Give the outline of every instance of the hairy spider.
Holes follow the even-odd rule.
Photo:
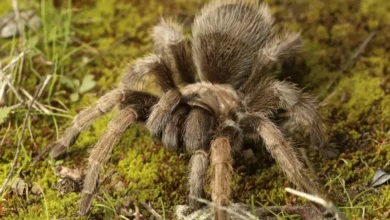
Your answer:
[[[55,158],[65,152],[76,140],[80,132],[88,128],[95,119],[119,105],[119,112],[110,122],[106,131],[96,144],[89,157],[88,168],[83,187],[79,213],[85,215],[90,209],[97,184],[100,170],[110,154],[115,143],[119,140],[122,133],[133,123],[144,123],[152,135],[161,139],[164,146],[171,150],[182,149],[191,155],[189,178],[189,206],[194,211],[202,205],[195,198],[202,198],[208,174],[206,170],[210,169],[212,199],[216,206],[214,213],[216,219],[227,219],[227,213],[217,207],[228,205],[233,160],[232,154],[240,150],[244,139],[261,140],[288,178],[301,188],[313,194],[319,194],[318,187],[309,177],[294,148],[272,119],[280,109],[285,112],[285,124],[303,126],[310,134],[312,144],[319,149],[323,149],[326,141],[321,120],[315,108],[315,101],[292,83],[277,80],[268,74],[282,59],[292,57],[300,50],[302,42],[299,33],[285,31],[281,34],[276,34],[273,27],[273,19],[267,5],[255,0],[217,0],[206,5],[196,17],[192,26],[192,39],[187,39],[183,33],[183,26],[173,21],[163,21],[154,28],[152,36],[154,43],[153,53],[144,57],[128,68],[118,87],[110,91],[99,99],[95,105],[80,112],[61,138],[55,143],[51,155]],[[154,77],[161,92],[161,96],[155,96],[139,87],[150,76]]]

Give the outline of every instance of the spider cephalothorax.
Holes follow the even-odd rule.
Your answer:
[[[286,123],[305,127],[310,133],[312,144],[323,150],[325,137],[321,120],[317,113],[314,100],[291,83],[277,80],[266,74],[282,59],[294,56],[301,46],[300,34],[292,32],[274,33],[273,19],[267,6],[255,0],[218,0],[206,5],[196,17],[192,29],[192,38],[188,39],[184,36],[181,25],[171,21],[163,21],[154,28],[153,36],[154,46],[153,53],[144,57],[129,67],[117,88],[102,96],[94,106],[79,113],[62,138],[55,143],[51,156],[56,157],[65,152],[70,145],[74,143],[79,133],[85,129],[99,116],[111,110],[118,105],[119,111],[109,124],[106,132],[100,139],[91,152],[80,205],[80,214],[86,214],[91,206],[101,167],[108,158],[112,148],[126,128],[137,122],[144,123],[153,136],[159,137],[168,149],[182,149],[191,155],[189,179],[189,205],[194,210],[201,206],[194,198],[203,196],[203,189],[210,169],[212,200],[219,206],[228,205],[232,167],[232,152],[240,150],[244,139],[260,139],[284,172],[297,186],[314,194],[318,193],[316,185],[310,181],[294,149],[281,130],[274,123],[271,118],[280,110],[284,110]],[[136,87],[149,76],[153,76],[161,90],[161,95],[157,97]],[[227,219],[227,214],[216,207],[215,214],[216,219]]]

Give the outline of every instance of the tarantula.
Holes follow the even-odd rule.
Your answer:
[[[162,20],[153,30],[153,53],[142,58],[128,68],[118,86],[101,97],[94,106],[80,112],[62,137],[55,143],[51,155],[55,158],[63,153],[74,143],[81,132],[89,127],[94,120],[119,105],[119,112],[109,123],[106,131],[96,144],[89,157],[88,168],[83,187],[79,214],[84,215],[90,210],[99,177],[99,172],[104,163],[108,159],[114,145],[129,126],[135,123],[144,123],[152,135],[160,139],[165,147],[171,150],[182,149],[191,155],[189,178],[189,205],[192,210],[198,209],[201,205],[195,198],[202,198],[209,168],[210,172],[212,200],[216,205],[214,213],[216,219],[228,219],[227,213],[218,207],[228,205],[233,160],[232,153],[240,151],[244,139],[261,140],[269,152],[287,176],[291,180],[299,187],[313,194],[319,194],[318,187],[309,177],[295,150],[284,133],[272,119],[280,110],[284,111],[286,124],[292,124],[305,127],[310,134],[311,143],[319,149],[323,149],[326,142],[323,125],[315,107],[315,101],[295,85],[285,81],[279,81],[268,74],[281,60],[292,57],[300,50],[302,43],[299,33],[285,31],[277,35],[273,26],[274,20],[267,5],[256,0],[217,0],[207,4],[195,18],[192,28],[192,39],[187,39],[183,33],[183,27],[178,22]],[[146,81],[151,75],[161,90],[161,96],[152,95],[138,86]]]

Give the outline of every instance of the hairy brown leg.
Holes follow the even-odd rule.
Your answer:
[[[66,129],[63,136],[57,141],[53,143],[53,147],[51,153],[51,157],[56,158],[62,154],[67,151],[68,147],[74,143],[81,132],[88,128],[92,123],[95,120],[100,116],[110,111],[119,103],[124,99],[124,91],[121,89],[114,89],[101,97],[95,105],[91,107],[81,111],[73,120],[71,125]]]
[[[159,24],[155,26],[152,34],[154,45],[154,50],[156,54],[165,54],[169,56],[171,65],[173,70],[180,76],[180,80],[186,84],[195,82],[195,74],[194,65],[192,59],[190,42],[184,35],[182,25],[172,20],[163,20]]]
[[[230,186],[231,182],[233,168],[232,167],[233,163],[232,152],[241,150],[242,140],[242,131],[234,121],[230,119],[227,119],[220,123],[215,136],[211,142],[210,156],[211,164],[210,174],[211,180],[211,184],[212,200],[215,204],[214,211],[214,218],[217,220],[225,220],[229,218],[227,212],[220,207],[227,207],[230,198],[231,190]]]
[[[89,158],[88,165],[88,170],[85,178],[84,185],[82,192],[82,197],[80,203],[79,210],[79,214],[83,215],[87,214],[91,207],[96,187],[98,183],[99,173],[101,168],[108,158],[110,154],[115,143],[119,140],[121,135],[126,129],[130,125],[137,120],[137,115],[131,106],[128,106],[118,112],[114,119],[111,120],[105,133],[101,137],[93,149]]]
[[[206,151],[209,145],[209,141],[211,137],[211,131],[214,126],[214,117],[207,111],[199,107],[193,107],[190,112],[184,124],[183,142],[185,146],[188,153],[192,154],[189,177],[189,203],[191,211],[199,209],[202,205],[196,198],[202,198],[204,193],[204,185],[206,181],[208,164],[209,163],[208,158]]]
[[[324,130],[325,126],[317,110],[317,104],[314,98],[304,92],[292,83],[284,81],[280,81],[267,77],[269,78],[263,78],[256,91],[246,96],[245,104],[249,107],[252,112],[264,112],[275,111],[279,109],[285,110],[285,114],[279,115],[285,118],[281,126],[285,131],[290,132],[296,128],[303,128],[310,136],[311,144],[326,157],[336,157],[335,153],[327,143],[327,138]]]
[[[148,75],[154,73],[159,85],[163,90],[167,90],[175,86],[172,79],[170,70],[166,60],[156,55],[152,54],[139,60],[135,64],[130,67],[121,80],[117,88],[109,92],[100,98],[95,105],[80,112],[73,120],[71,125],[66,130],[63,135],[59,140],[52,144],[51,157],[56,158],[65,152],[66,152],[70,145],[74,144],[79,134],[90,126],[97,118],[113,109],[118,104],[124,101],[126,98],[124,92],[133,89]]]
[[[179,103],[181,98],[181,94],[179,90],[175,89],[171,89],[166,92],[155,106],[153,106],[152,111],[147,121],[146,125],[147,127],[150,131],[153,136],[157,137],[161,137],[163,130],[164,129],[172,114],[176,108]]]
[[[258,116],[258,122],[257,131],[259,135],[263,140],[267,149],[271,154],[277,163],[289,179],[294,182],[297,186],[313,195],[319,195],[320,191],[317,185],[314,181],[309,178],[308,173],[305,169],[303,164],[298,157],[296,152],[289,142],[285,140],[281,131],[266,117]]]
[[[189,206],[192,212],[193,211],[194,211],[200,208],[201,208],[202,204],[198,202],[197,198],[203,198],[204,196],[204,185],[206,184],[207,180],[207,171],[209,164],[209,160],[207,152],[203,149],[198,149],[200,150],[195,151],[191,158],[190,162],[189,185],[190,192],[189,195]]]
[[[219,208],[224,207],[228,205],[229,200],[231,192],[230,183],[231,185],[232,169],[233,160],[231,154],[232,148],[231,150],[230,140],[226,137],[216,137],[211,143],[211,182],[212,200],[215,204],[214,213],[214,220],[227,220],[228,216],[227,212]]]

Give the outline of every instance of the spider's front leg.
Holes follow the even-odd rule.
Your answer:
[[[133,89],[145,76],[151,73],[162,70],[164,75],[168,71],[169,71],[160,57],[152,54],[141,59],[134,65],[130,67],[128,72],[124,75],[117,88],[107,93],[100,98],[95,105],[82,111],[73,119],[72,123],[65,131],[60,139],[52,144],[51,156],[54,158],[58,157],[68,150],[69,147],[74,143],[81,132],[85,130],[100,116],[111,111],[115,106],[127,99],[125,92],[127,90]],[[163,85],[169,84],[166,81]]]
[[[78,137],[81,132],[89,127],[95,119],[96,119],[100,116],[112,110],[124,97],[123,90],[118,88],[111,91],[101,97],[95,105],[82,111],[73,119],[72,123],[65,131],[63,136],[57,141],[52,144],[51,157],[56,158],[63,154],[72,144],[74,144]]]
[[[211,137],[211,132],[214,126],[215,121],[214,116],[204,109],[200,107],[193,106],[185,122],[184,126],[184,130],[183,141],[185,146],[188,153],[192,154],[190,162],[189,185],[189,203],[190,211],[194,211],[200,208],[203,205],[196,198],[204,198],[204,186],[206,182],[207,176],[207,171],[209,164],[207,149],[209,145],[209,141]]]
[[[289,179],[294,182],[297,186],[306,191],[314,195],[319,195],[319,191],[317,185],[312,181],[309,178],[303,164],[298,157],[296,152],[289,142],[285,139],[282,133],[272,121],[265,116],[261,114],[253,113],[247,113],[249,114],[242,115],[240,119],[240,126],[245,128],[250,129],[256,134],[262,139],[264,143],[266,148]]]
[[[253,128],[254,130],[263,141],[266,148],[289,179],[293,182],[300,188],[313,195],[328,200],[329,204],[333,204],[328,198],[325,192],[320,189],[315,181],[309,177],[309,171],[305,170],[303,163],[299,159],[294,149],[288,141],[284,138],[282,133],[271,120],[264,116],[260,114],[254,113],[250,113],[242,116],[240,120],[240,125],[249,128]]]
[[[88,162],[88,170],[84,182],[79,209],[79,214],[84,215],[88,213],[91,207],[95,191],[98,183],[99,173],[101,168],[108,159],[113,147],[125,130],[132,124],[137,121],[143,121],[146,119],[147,115],[151,108],[157,101],[157,97],[147,93],[131,91],[126,91],[125,97],[126,97],[117,115],[111,120],[105,133],[100,138],[94,147],[90,155]]]
[[[229,200],[231,191],[230,187],[231,183],[232,172],[233,168],[232,167],[233,163],[232,152],[238,150],[242,143],[242,133],[238,126],[231,120],[227,120],[217,129],[217,133],[211,142],[211,182],[212,200],[215,206],[214,209],[214,219],[219,220],[227,220],[228,216],[227,212],[220,207],[227,207]]]

